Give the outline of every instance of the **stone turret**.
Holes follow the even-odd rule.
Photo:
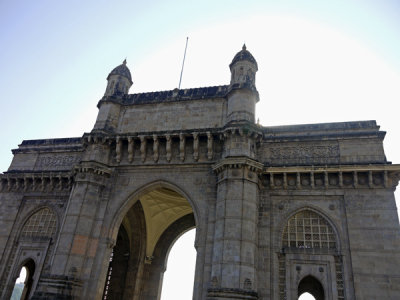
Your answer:
[[[113,69],[110,73],[107,78],[108,84],[104,96],[108,96],[128,94],[129,90],[133,83],[132,80],[130,71],[126,65],[126,58],[122,64]]]
[[[242,50],[236,54],[229,66],[231,71],[231,78],[230,87],[231,91],[228,97],[228,113],[227,117],[228,122],[233,121],[249,121],[254,123],[255,119],[255,103],[259,101],[259,96],[255,84],[255,75],[258,70],[258,65],[252,54],[247,50],[245,45],[243,45]]]
[[[98,105],[99,111],[96,122],[94,126],[94,131],[113,132],[117,128],[120,111],[120,102],[123,96],[128,94],[130,88],[133,84],[130,71],[126,65],[126,58],[122,64],[114,68],[109,74],[107,78],[108,84],[104,96],[101,100]]]
[[[251,53],[246,49],[246,45],[244,44],[241,51],[236,54],[229,66],[231,71],[231,80],[230,84],[232,85],[237,84],[241,84],[246,83],[255,86],[255,74],[258,70],[258,66],[256,61]]]

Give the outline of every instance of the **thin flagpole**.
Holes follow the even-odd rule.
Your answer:
[[[186,45],[185,48],[183,61],[182,66],[180,77],[178,89],[180,89],[182,77],[184,65],[186,54],[187,47],[188,43],[188,37],[187,37],[186,41]]]

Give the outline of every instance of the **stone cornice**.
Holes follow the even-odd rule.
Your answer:
[[[353,165],[311,166],[274,167],[264,167],[262,182],[264,186],[273,189],[286,189],[343,188],[395,188],[400,180],[400,165],[383,164],[381,165]]]
[[[112,169],[105,165],[94,161],[84,161],[74,167],[75,172],[80,173],[90,173],[98,175],[105,176],[109,177],[112,173]]]
[[[252,290],[247,290],[235,288],[209,288],[207,291],[207,299],[219,299],[242,299],[257,300],[258,298],[258,293]]]
[[[370,164],[368,165],[336,165],[314,166],[299,166],[277,167],[265,167],[263,171],[265,173],[300,172],[325,172],[323,171],[332,172],[351,172],[355,171],[359,172],[374,171],[383,171],[400,172],[400,164]]]
[[[82,182],[89,183],[100,186],[105,186],[108,178],[112,175],[113,170],[107,166],[97,162],[93,161],[84,161],[74,167],[75,175],[75,182]]]
[[[10,173],[0,174],[0,192],[33,192],[37,191],[41,192],[64,191],[69,191],[73,184],[74,179],[73,175],[69,172],[15,172]]]
[[[263,164],[250,158],[246,157],[228,157],[219,162],[213,166],[213,171],[217,173],[217,174],[224,170],[228,168],[233,168],[231,169],[238,168],[247,167],[252,171],[257,173],[261,173],[263,169]]]

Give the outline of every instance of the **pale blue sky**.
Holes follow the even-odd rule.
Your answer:
[[[190,37],[182,84],[182,88],[224,84],[229,82],[229,63],[244,41],[258,62],[257,86],[261,99],[256,111],[263,126],[275,125],[375,119],[387,133],[384,147],[389,161],[400,164],[400,127],[399,123],[400,77],[400,3],[398,0],[277,1],[43,1],[0,0],[0,124],[1,128],[0,171],[6,171],[12,159],[11,150],[25,139],[32,139],[79,136],[92,129],[97,113],[97,103],[104,93],[107,74],[127,57],[134,83],[131,93],[177,88],[186,35]]]
[[[224,47],[226,36],[214,36],[212,28],[225,24],[240,24],[242,20],[249,19],[256,15],[266,19],[283,17],[300,19],[334,30],[363,45],[391,67],[394,72],[400,73],[400,1],[196,1],[67,1],[10,1],[0,0],[0,65],[1,109],[0,114],[2,145],[0,152],[0,170],[6,170],[11,159],[10,149],[15,147],[24,139],[70,136],[80,136],[84,130],[90,130],[96,114],[96,104],[102,95],[105,85],[105,78],[110,70],[127,57],[135,82],[142,75],[135,72],[135,66],[149,59],[162,48],[179,40],[181,49],[165,60],[175,60],[173,76],[178,81],[185,36],[190,36],[187,65],[194,57],[190,55],[196,50],[210,48],[219,56],[227,58],[215,67],[225,71],[219,82],[213,82],[209,84],[225,84],[229,77],[227,65],[234,54],[245,40],[258,61],[263,58],[256,47],[246,38],[246,32],[237,35],[234,46],[228,53]],[[262,37],[266,30],[279,34],[280,28],[249,28],[268,48],[269,40]],[[195,33],[210,27],[210,39],[199,41]],[[152,90],[165,89],[163,82],[155,82],[150,76],[147,84]],[[163,73],[170,77],[162,65],[148,65],[151,72]],[[198,76],[196,86],[208,83],[202,76]],[[86,126],[72,125],[82,119],[87,122]],[[130,92],[143,92],[137,84]],[[260,65],[260,71],[267,71],[268,66]],[[215,62],[210,60],[209,70],[214,68]],[[281,124],[291,123],[282,116]],[[259,88],[268,84],[258,81]],[[262,122],[266,125],[279,125],[274,123]],[[231,41],[235,32],[229,32]],[[185,85],[185,73],[182,87],[191,87]],[[192,47],[197,40],[196,49]],[[288,53],[297,52],[295,48]]]

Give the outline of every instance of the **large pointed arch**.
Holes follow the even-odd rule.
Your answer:
[[[117,280],[126,282],[123,290],[113,291],[113,285],[109,285],[108,294],[113,295],[117,294],[124,298],[129,297],[140,299],[159,299],[167,260],[169,252],[175,242],[184,232],[197,226],[198,210],[193,200],[189,197],[188,193],[174,184],[164,181],[155,181],[143,186],[132,193],[113,214],[108,231],[108,239],[113,241],[110,245],[111,258],[106,255],[102,258],[102,264],[106,265],[108,261],[112,261],[113,254],[115,260],[112,264],[112,268],[128,268],[125,277]],[[126,231],[126,249],[119,251],[122,244],[118,239],[121,235],[121,231]],[[110,273],[111,262],[107,272],[103,275],[107,277],[105,292],[107,289],[107,284],[112,283],[112,272]],[[122,255],[127,259],[124,264]],[[108,299],[104,292],[103,298]],[[123,285],[114,284],[115,287]],[[115,274],[125,273],[121,271]]]
[[[182,188],[175,184],[164,180],[157,180],[142,186],[132,193],[123,203],[120,207],[115,213],[112,218],[109,231],[108,236],[111,240],[114,240],[118,233],[119,227],[123,219],[129,210],[140,198],[142,196],[150,192],[159,188],[166,188],[171,190],[179,194],[188,201],[193,211],[195,222],[197,224],[199,224],[199,210],[195,202],[189,195],[189,193]],[[196,241],[198,235],[196,233]]]

